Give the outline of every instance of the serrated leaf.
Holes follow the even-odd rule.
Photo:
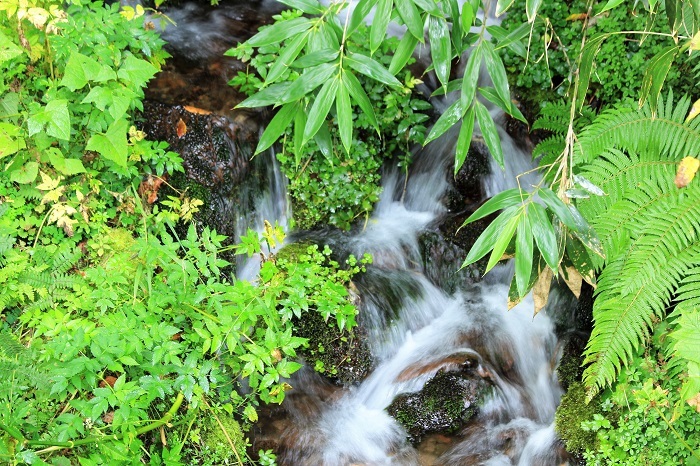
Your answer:
[[[395,75],[402,70],[410,59],[418,43],[418,39],[410,34],[405,34],[401,40],[393,56],[389,66],[389,72],[393,75]]]
[[[21,184],[26,184],[30,183],[35,180],[38,173],[39,167],[38,162],[28,162],[22,166],[17,169],[10,172],[9,176],[11,181]]]
[[[499,210],[515,206],[523,202],[524,199],[527,199],[527,194],[522,193],[517,187],[500,192],[488,200],[465,220],[463,226],[487,216]]]
[[[434,125],[424,143],[425,145],[439,137],[460,120],[464,116],[466,112],[461,100],[457,100],[443,113]]]
[[[455,177],[465,161],[469,150],[473,133],[475,114],[473,107],[470,107],[462,121],[455,152],[455,162],[454,173]]]
[[[430,15],[428,30],[430,41],[430,48],[433,66],[435,73],[443,87],[446,87],[449,80],[452,55],[450,35],[447,22],[443,17],[438,17]]]
[[[341,85],[337,86],[336,103],[336,111],[340,136],[343,146],[349,155],[352,144],[352,132],[353,128],[352,111],[349,93],[344,83]]]
[[[531,226],[526,214],[520,216],[519,222],[517,228],[517,233],[515,247],[515,279],[518,292],[520,297],[524,296],[529,290],[530,277],[532,269],[534,248],[533,245],[533,238]]]
[[[265,129],[259,141],[255,151],[255,155],[267,149],[273,144],[274,144],[290,125],[297,111],[299,111],[299,104],[295,102],[286,104],[277,112]]]
[[[370,31],[370,48],[371,54],[374,54],[384,40],[385,39],[392,12],[393,0],[379,0],[375,12]],[[417,45],[417,40],[411,35],[404,35],[404,38],[408,36],[414,39]],[[415,49],[415,44],[412,48]],[[394,53],[398,53],[398,50]],[[396,74],[394,71],[392,74]]]
[[[315,98],[308,115],[304,132],[303,145],[314,136],[325,121],[331,107],[335,101],[336,93],[339,83],[338,77],[334,76],[323,85]]]
[[[59,85],[67,87],[72,91],[82,89],[90,80],[94,80],[100,73],[102,67],[97,61],[74,50],[71,54],[65,68],[63,77]]]
[[[490,151],[491,154],[502,169],[505,170],[504,166],[503,153],[497,128],[490,114],[484,105],[476,99],[474,103],[476,115],[485,142]]]
[[[529,219],[532,232],[539,250],[546,262],[552,270],[558,270],[559,254],[558,246],[554,229],[547,214],[545,209],[540,205],[534,202],[528,205],[528,213],[527,218]]]
[[[362,87],[359,81],[352,72],[348,72],[347,70],[343,70],[343,83],[346,87],[350,96],[360,107],[378,133],[379,133],[379,128],[374,109],[366,93]]]
[[[413,0],[396,0],[395,5],[401,18],[411,34],[422,43],[424,42],[423,31],[423,22],[420,14]]]
[[[461,97],[462,105],[466,107],[471,104],[475,96],[478,83],[479,73],[481,67],[482,55],[481,43],[474,48],[470,54],[463,74],[461,92]]]
[[[351,53],[343,60],[347,65],[360,73],[385,84],[392,87],[401,87],[401,83],[385,68],[377,61],[365,55],[357,53]]]
[[[127,160],[128,150],[126,137],[128,128],[128,122],[124,119],[120,119],[111,124],[106,133],[98,133],[93,135],[88,141],[85,149],[96,151],[105,158],[124,168],[127,166]]]
[[[504,228],[515,215],[517,211],[518,207],[509,207],[493,220],[477,239],[467,255],[467,256],[461,267],[461,269],[475,262],[485,256],[494,246]]]
[[[147,61],[136,57],[133,55],[128,55],[117,72],[117,76],[128,84],[133,87],[144,87],[149,80],[158,72],[157,68]]]
[[[281,21],[267,27],[255,35],[247,41],[250,46],[255,47],[260,47],[273,44],[280,43],[297,34],[302,33],[309,29],[313,24],[309,18],[302,17],[298,17],[289,20]]]

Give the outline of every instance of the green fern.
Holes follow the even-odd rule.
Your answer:
[[[589,396],[615,380],[622,366],[633,358],[650,335],[650,331],[656,323],[666,318],[668,309],[674,305],[677,313],[684,313],[700,302],[700,184],[697,180],[681,190],[674,185],[675,173],[682,156],[700,153],[700,119],[684,123],[690,100],[682,99],[675,107],[670,96],[665,102],[661,99],[655,116],[647,105],[638,111],[619,109],[605,112],[581,134],[576,156],[583,167],[581,174],[605,191],[606,195],[578,201],[577,206],[598,233],[606,253],[606,259],[597,264],[601,270],[594,307],[594,326],[585,354],[584,380],[589,389]]]

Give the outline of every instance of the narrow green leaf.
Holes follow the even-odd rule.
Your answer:
[[[275,82],[289,67],[295,60],[308,41],[308,34],[300,34],[292,39],[282,50],[278,58],[274,62],[265,79],[264,85],[267,86]]]
[[[424,143],[426,145],[443,134],[451,127],[459,121],[466,113],[461,100],[457,100],[443,113],[434,125]]]
[[[515,280],[519,296],[522,297],[529,291],[529,287],[533,261],[533,254],[534,252],[532,228],[525,212],[520,218],[517,228],[515,259]]]
[[[324,7],[316,0],[278,0],[279,2],[287,5],[291,7],[302,11],[307,14],[314,15],[322,13]]]
[[[537,192],[545,204],[566,226],[575,231],[578,231],[578,226],[575,220],[567,206],[550,188],[540,188]]]
[[[249,97],[237,105],[236,108],[250,108],[263,107],[276,104],[281,101],[283,96],[287,94],[292,83],[285,81],[286,82],[276,83],[260,91]]]
[[[353,73],[343,69],[343,77],[344,75],[343,83],[346,87],[350,96],[360,107],[378,133],[379,133],[379,128],[373,107],[366,93],[362,87],[358,79],[354,75]]]
[[[531,23],[535,20],[537,13],[542,2],[542,0],[526,0],[526,13],[528,18],[528,22]]]
[[[596,278],[595,269],[595,265],[587,251],[586,246],[577,239],[574,239],[571,235],[567,235],[566,240],[566,248],[567,256],[572,263],[586,281],[592,284],[595,283]]]
[[[128,126],[126,119],[121,119],[112,123],[105,134],[98,133],[93,135],[88,141],[85,149],[96,151],[106,159],[111,161],[121,167],[126,168],[127,164],[127,160],[128,150],[126,137]]]
[[[605,254],[602,245],[598,236],[594,229],[591,227],[575,206],[569,203],[568,208],[578,228],[572,229],[573,234],[589,249],[602,258],[605,258]]]
[[[290,67],[303,69],[334,61],[339,56],[339,51],[334,49],[326,48],[304,55],[293,62]]]
[[[450,34],[446,20],[442,17],[430,16],[428,30],[430,41],[430,46],[432,62],[437,78],[445,88],[449,80],[451,62],[452,56]]]
[[[423,22],[420,14],[413,0],[396,0],[395,5],[401,18],[411,34],[422,43],[424,42],[423,31]]]
[[[447,0],[447,4],[449,9],[449,16],[451,24],[451,37],[456,50],[456,55],[460,55],[467,49],[463,49],[463,40],[464,34],[461,22],[461,16],[457,0]]]
[[[476,116],[485,142],[490,151],[491,154],[502,169],[504,171],[504,166],[503,153],[497,128],[490,114],[484,105],[475,99],[474,103],[476,110]]]
[[[292,83],[282,97],[280,103],[286,103],[300,99],[317,88],[319,86],[327,82],[330,78],[337,70],[337,66],[333,64],[325,63],[306,70],[306,72]]]
[[[323,156],[332,163],[333,149],[332,145],[332,141],[328,125],[324,123],[320,127],[314,136],[314,140],[317,144]]]
[[[404,68],[411,57],[418,43],[418,39],[410,34],[405,34],[401,40],[393,56],[389,66],[389,72],[393,75],[395,75]]]
[[[495,48],[497,50],[504,48],[507,48],[523,58],[527,58],[527,44],[523,41],[530,33],[531,27],[528,23],[524,23],[511,31],[510,31],[500,26],[493,25],[486,28],[487,30],[497,41]]]
[[[300,111],[299,104],[296,102],[284,104],[272,119],[265,129],[259,141],[255,151],[255,155],[267,149],[278,140],[280,136],[284,133],[291,123],[297,111]]]
[[[336,110],[341,141],[347,153],[349,153],[352,145],[352,132],[353,128],[352,111],[349,93],[344,83],[341,85],[337,86],[336,105]]]
[[[352,12],[351,18],[348,27],[346,35],[348,36],[354,32],[364,20],[376,4],[378,0],[360,0],[356,5]]]
[[[598,15],[604,12],[614,8],[618,6],[624,2],[626,0],[608,0],[604,7],[597,13]]]
[[[468,32],[472,26],[475,18],[475,12],[470,3],[466,2],[462,5],[461,20],[462,29],[466,32]]]
[[[309,18],[302,17],[298,17],[289,20],[281,21],[267,27],[255,35],[247,41],[250,46],[255,47],[259,47],[273,44],[280,43],[293,36],[309,29],[313,23]]]
[[[498,55],[489,41],[483,41],[484,56],[487,69],[496,90],[503,101],[504,102],[510,102],[511,98],[505,68],[499,55]]]
[[[300,110],[295,115],[293,141],[294,149],[295,167],[299,169],[301,162],[301,157],[303,153],[302,149],[303,145],[303,133],[307,121],[306,110],[300,101]]]
[[[414,0],[415,5],[420,9],[430,14],[431,15],[439,17],[444,18],[443,13],[438,6],[436,0]]]
[[[325,121],[331,107],[335,101],[336,93],[339,83],[339,78],[335,76],[330,79],[322,86],[311,107],[304,132],[303,145],[313,137],[321,126]]]
[[[498,193],[487,201],[468,217],[463,226],[487,216],[497,211],[515,206],[520,204],[528,197],[527,193],[522,193],[518,188],[512,188]]]
[[[502,212],[497,218],[493,220],[477,239],[467,255],[461,267],[461,269],[477,261],[486,255],[494,246],[499,236],[510,219],[516,215],[517,207],[510,207]]]
[[[583,106],[590,82],[590,79],[595,58],[599,52],[603,42],[610,34],[600,34],[588,40],[581,54],[581,59],[578,71],[579,75],[578,85],[576,91],[577,108],[579,109]]]
[[[470,105],[474,99],[478,83],[479,73],[481,67],[482,55],[482,46],[480,42],[471,52],[466,65],[462,80],[461,102],[464,107]]]
[[[680,51],[679,47],[672,45],[665,48],[650,60],[643,76],[641,84],[639,106],[641,107],[648,98],[652,111],[656,111],[659,96],[663,85],[676,57]]]
[[[470,106],[463,119],[460,130],[455,153],[455,162],[454,173],[455,177],[465,161],[469,150],[473,132],[475,118],[475,114],[473,106]]]
[[[490,271],[501,259],[505,251],[512,239],[520,219],[523,216],[522,211],[517,215],[513,215],[504,226],[493,246],[493,250],[486,267],[485,272]]]
[[[497,106],[513,117],[526,124],[528,123],[524,116],[514,103],[512,101],[504,102],[494,88],[490,87],[483,88],[478,88],[479,92],[490,102]]]
[[[377,61],[365,55],[357,53],[351,53],[346,57],[344,61],[349,66],[360,73],[385,84],[392,87],[401,87],[401,83],[384,67]]]
[[[535,241],[540,252],[551,269],[554,271],[558,271],[559,252],[555,232],[548,215],[543,206],[533,202],[528,205],[528,213],[527,218],[529,219],[531,228]]]
[[[514,2],[514,0],[499,0],[497,1],[496,10],[496,16],[500,16],[510,8]]]
[[[370,48],[371,54],[374,54],[384,40],[385,39],[392,12],[393,0],[379,0],[375,12],[370,31]],[[405,37],[414,37],[409,34],[404,36]]]
[[[435,90],[431,95],[431,97],[448,94],[455,91],[460,90],[462,86],[463,80],[462,78],[458,78],[453,80],[448,83],[446,88],[440,87]]]

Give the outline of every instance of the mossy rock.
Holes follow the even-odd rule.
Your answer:
[[[399,395],[392,402],[387,409],[388,413],[398,421],[408,433],[408,439],[416,445],[425,435],[432,433],[452,433],[459,429],[477,413],[479,404],[487,388],[487,384],[481,378],[471,377],[465,374],[456,372],[438,372],[419,392]]]
[[[570,384],[568,392],[562,397],[561,402],[555,414],[555,429],[560,438],[564,441],[567,451],[576,456],[580,456],[588,449],[595,450],[597,447],[597,437],[595,432],[583,430],[580,425],[584,421],[592,420],[597,413],[601,413],[600,401],[598,396],[586,404],[586,394],[584,385],[580,382],[575,382]]]
[[[238,457],[245,457],[246,446],[247,442],[240,424],[230,415],[220,411],[217,415],[221,425],[213,415],[203,419],[204,421],[200,426],[202,448],[208,451],[210,459],[220,464],[238,464]],[[231,449],[231,442],[235,447],[238,454]]]

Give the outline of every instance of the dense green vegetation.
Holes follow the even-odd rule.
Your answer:
[[[256,153],[282,140],[280,159],[289,178],[302,229],[327,223],[346,228],[370,210],[378,195],[378,170],[383,161],[397,157],[406,168],[412,143],[428,143],[459,124],[454,171],[464,163],[476,122],[495,160],[504,163],[496,128],[483,100],[525,120],[511,98],[509,82],[543,102],[542,119],[533,125],[552,134],[536,151],[543,177],[538,186],[506,191],[489,200],[466,223],[500,212],[467,254],[465,266],[489,254],[487,271],[499,262],[508,248],[515,249],[515,273],[509,298],[513,304],[532,290],[537,311],[544,306],[553,277],[558,276],[577,294],[583,280],[597,285],[593,332],[587,348],[583,386],[575,384],[560,415],[559,433],[590,464],[700,464],[698,439],[700,383],[700,210],[698,181],[693,179],[700,161],[699,111],[693,73],[699,42],[700,3],[688,0],[633,2],[497,2],[496,13],[512,12],[502,26],[485,26],[477,14],[491,6],[482,1],[361,0],[343,21],[344,3],[323,6],[315,0],[283,0],[292,10],[230,53],[251,62],[251,70],[232,81],[251,95],[241,107],[276,106],[277,112],[262,136]],[[353,328],[356,311],[346,289],[370,258],[338,264],[329,249],[313,246],[289,259],[269,253],[285,234],[270,224],[262,234],[249,232],[235,249],[241,254],[259,254],[263,262],[256,283],[229,281],[222,273],[223,237],[206,227],[187,226],[200,202],[181,192],[168,204],[147,204],[137,192],[143,177],[182,171],[181,160],[162,143],[149,141],[133,125],[143,100],[143,89],[168,57],[152,25],[159,13],[98,3],[2,0],[0,11],[0,460],[12,464],[159,464],[246,462],[245,424],[256,420],[259,402],[281,402],[288,385],[282,380],[301,367],[294,359],[308,341],[295,334],[294,319],[312,311],[341,330]],[[416,46],[427,39],[440,93],[457,92],[454,102],[424,135],[427,104],[412,93],[419,81],[407,69]],[[386,38],[390,22],[407,26],[402,39]],[[477,77],[483,63],[494,85],[478,87]],[[467,51],[464,79],[451,71]],[[262,452],[261,463],[274,464],[274,454]],[[372,26],[362,23],[375,6]],[[595,404],[576,409],[586,398]]]

